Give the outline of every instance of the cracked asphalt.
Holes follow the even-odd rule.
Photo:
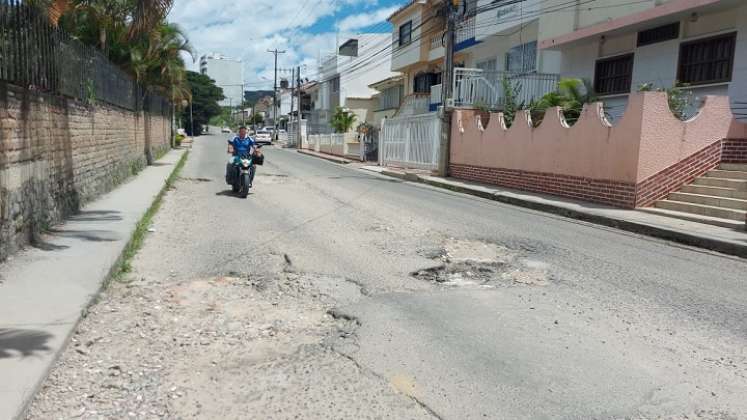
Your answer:
[[[231,195],[223,181],[225,140],[221,135],[198,138],[180,180],[168,195],[128,278],[112,285],[90,311],[29,410],[28,418],[321,419],[582,419],[747,419],[747,262],[556,216],[383,177],[285,150],[266,148],[266,165],[259,169],[252,194],[245,201]]]

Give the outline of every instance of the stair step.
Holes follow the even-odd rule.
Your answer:
[[[747,200],[747,191],[738,191],[731,188],[720,187],[701,185],[686,185],[681,188],[680,192],[713,196],[728,198],[731,198]]]
[[[723,170],[747,172],[747,164],[724,163],[723,163],[719,165],[719,169]]]
[[[705,176],[710,177],[728,179],[743,180],[747,180],[747,171],[743,171],[727,170],[720,169],[716,170],[710,170]]]
[[[711,217],[676,211],[653,207],[651,207],[638,209],[648,213],[695,222],[739,230],[745,229],[745,223],[734,220]]]
[[[693,183],[696,185],[703,185],[720,187],[731,188],[740,191],[747,191],[747,180],[739,180],[711,177],[700,177],[695,179]]]
[[[686,213],[690,213],[717,218],[728,219],[738,221],[744,224],[747,219],[747,211],[741,210],[737,210],[684,202],[671,200],[662,200],[655,203],[655,207],[664,209],[677,211]]]
[[[728,198],[699,194],[695,194],[683,192],[676,192],[670,194],[668,198],[670,200],[710,206],[724,208],[740,210],[747,210],[747,199],[740,199]]]

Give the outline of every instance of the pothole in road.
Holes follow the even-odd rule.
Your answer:
[[[480,241],[453,239],[448,239],[441,248],[425,250],[420,254],[436,260],[440,260],[441,264],[414,271],[410,274],[415,278],[447,286],[461,287],[474,286],[491,288],[503,285],[533,285],[538,286],[547,285],[549,280],[548,266],[542,262],[520,258],[519,252],[496,244]]]

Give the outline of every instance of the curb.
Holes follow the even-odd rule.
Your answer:
[[[162,188],[147,208],[143,210],[142,214],[138,216],[138,221],[132,228],[129,234],[129,238],[122,248],[117,257],[111,262],[111,266],[107,269],[102,277],[98,287],[89,297],[80,313],[72,324],[72,327],[63,340],[63,344],[58,348],[44,372],[29,391],[21,407],[17,410],[16,414],[13,418],[19,420],[24,419],[32,402],[44,383],[48,378],[50,373],[54,368],[59,360],[63,352],[68,348],[70,341],[78,327],[82,319],[86,317],[89,308],[97,302],[102,292],[108,288],[124,260],[124,254],[128,247],[139,225],[150,209],[155,201],[162,198],[162,193],[166,189],[168,179],[172,177],[176,171],[180,169],[181,162],[186,160],[189,154],[189,150],[181,149],[171,149],[176,150],[181,154],[174,164],[174,168],[164,180]]]
[[[606,216],[584,212],[557,205],[529,200],[481,189],[465,187],[439,181],[430,177],[424,177],[414,173],[392,171],[384,169],[380,174],[408,181],[416,182],[436,187],[525,208],[558,215],[595,224],[614,228],[634,233],[674,242],[681,244],[718,252],[747,259],[747,244],[743,245],[699,235],[652,225],[640,222],[618,219]]]
[[[331,155],[321,154],[322,153],[313,152],[303,149],[298,149],[297,152],[305,155],[319,158],[325,160],[340,164],[348,164],[353,161],[343,158]]]

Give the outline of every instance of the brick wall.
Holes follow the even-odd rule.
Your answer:
[[[102,104],[88,106],[69,99],[49,96],[27,91],[10,85],[0,84],[0,261],[25,244],[30,242],[38,232],[58,222],[67,215],[76,212],[81,205],[110,190],[126,178],[146,165],[147,155],[156,155],[168,149],[170,138],[170,122],[168,116],[138,113]]]
[[[587,201],[614,205],[621,207],[633,207],[635,200],[635,185],[614,181],[591,179],[573,176],[495,168],[479,167],[467,165],[451,164],[449,169],[452,177],[522,190],[555,195]]]
[[[650,205],[698,177],[715,168],[722,162],[737,163],[747,163],[747,140],[728,139],[713,144],[672,166],[637,184],[546,173],[532,172],[500,168],[492,168],[458,164],[451,164],[449,168],[451,177],[490,184],[514,189],[549,194],[591,202],[601,203],[625,208],[644,207]]]
[[[664,198],[684,185],[691,183],[694,179],[717,167],[721,161],[723,142],[716,142],[695,154],[669,167],[649,178],[639,183],[636,188],[636,207],[643,207],[651,205],[656,201]]]
[[[724,141],[722,162],[726,163],[743,163],[747,164],[747,139],[726,139]]]

